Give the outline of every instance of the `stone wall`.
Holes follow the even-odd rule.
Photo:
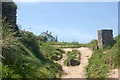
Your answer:
[[[108,29],[104,30],[99,30],[98,33],[98,47],[101,48],[102,48],[103,44],[105,46],[112,45],[113,41],[113,31],[111,30],[106,30]]]
[[[6,18],[6,22],[7,20],[11,26],[12,24],[12,29],[16,30],[14,31],[18,30],[18,28],[16,24],[16,19],[17,7],[14,2],[2,2],[2,19]]]

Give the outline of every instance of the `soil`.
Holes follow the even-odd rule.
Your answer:
[[[90,58],[92,54],[92,50],[88,49],[90,48],[80,47],[82,48],[64,48],[63,51],[64,49],[66,53],[64,55],[63,53],[63,58],[61,60],[57,61],[54,62],[56,62],[60,64],[61,64],[62,68],[64,72],[64,73],[61,78],[85,78],[85,72],[86,74],[85,69],[85,68],[88,64],[88,58]],[[81,54],[81,58],[80,62],[81,62],[79,66],[72,66],[68,67],[64,65],[65,58],[66,60],[67,58],[67,54],[68,51],[72,51],[74,49],[79,50]]]

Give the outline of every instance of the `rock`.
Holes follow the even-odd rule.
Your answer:
[[[78,60],[71,59],[70,61],[70,65],[73,66],[80,65],[80,61]]]
[[[86,57],[89,57],[89,55],[86,55]]]

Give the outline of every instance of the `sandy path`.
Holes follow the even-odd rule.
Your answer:
[[[88,48],[83,47],[79,48],[66,48],[62,50],[65,50],[66,53],[64,55],[63,53],[63,58],[59,61],[55,61],[58,63],[62,65],[62,70],[63,68],[64,73],[61,78],[85,78],[85,71],[84,67],[88,64],[88,58],[90,58],[92,54],[92,51]],[[81,62],[80,60],[81,64],[79,66],[71,67],[64,66],[64,60],[67,59],[67,55],[66,55],[67,51],[72,51],[74,49],[79,50],[81,53]]]
[[[118,75],[119,70],[118,69],[114,69],[109,71],[111,72],[107,75],[109,75],[108,78],[118,78],[119,73]]]

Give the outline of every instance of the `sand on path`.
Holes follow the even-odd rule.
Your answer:
[[[63,53],[63,58],[59,61],[54,61],[56,62],[60,64],[61,64],[62,68],[64,72],[64,74],[60,77],[63,78],[85,78],[85,68],[88,64],[88,57],[89,59],[92,55],[92,50],[89,50],[91,49],[84,47],[80,47],[82,48],[64,48],[63,51],[64,49],[66,53],[64,55]],[[81,57],[80,62],[81,62],[79,66],[73,66],[75,67],[72,66],[68,67],[64,65],[64,60],[67,59],[67,54],[68,51],[72,51],[74,49],[79,50],[81,54]]]

